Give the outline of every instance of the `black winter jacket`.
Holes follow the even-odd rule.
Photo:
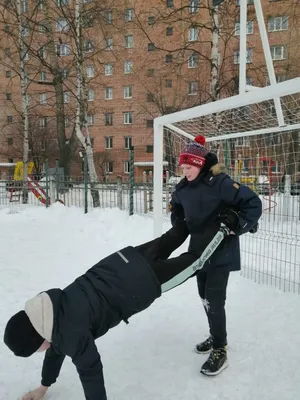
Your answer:
[[[63,290],[57,289],[52,289],[46,292],[50,297],[53,306],[54,316],[51,347],[47,351],[45,355],[42,372],[42,385],[49,386],[55,382],[59,374],[65,356],[69,356],[76,367],[82,383],[86,400],[107,400],[102,369],[102,365],[98,351],[94,341],[120,322],[145,309],[157,298],[161,296],[161,287],[147,261],[132,247],[128,247],[111,255],[99,262]]]
[[[235,236],[231,235],[224,239],[218,248],[204,266],[203,271],[212,266],[223,267],[230,271],[239,270],[241,267],[240,257],[239,236],[250,231],[257,223],[262,213],[262,203],[258,196],[248,187],[233,180],[224,172],[225,168],[222,164],[218,163],[211,168],[206,174],[200,174],[194,181],[188,182],[185,177],[177,186],[172,196],[171,205],[171,220],[173,226],[185,220],[191,236],[189,250],[197,254],[202,240],[208,225],[214,224],[219,213],[229,207],[235,209],[239,214],[239,227],[235,232]]]

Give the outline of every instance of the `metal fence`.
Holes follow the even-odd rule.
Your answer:
[[[300,197],[298,191],[292,191],[284,193],[282,188],[277,187],[259,193],[263,203],[263,215],[260,221],[259,231],[255,234],[246,234],[241,237],[242,263],[242,275],[259,283],[271,285],[283,290],[300,294]],[[25,185],[21,182],[5,181],[0,181],[0,208],[8,207],[15,210],[25,207],[36,206],[48,206],[58,200],[67,206],[75,206],[83,208],[83,212],[87,212],[93,208],[93,199],[91,195],[91,183],[85,180],[83,176],[76,178],[66,178],[62,179],[58,176],[44,176],[36,182],[37,187]],[[100,208],[118,208],[122,210],[127,210],[130,214],[135,213],[152,216],[153,210],[153,186],[151,182],[130,182],[124,183],[120,179],[113,183],[97,183],[94,188],[99,194]],[[165,183],[163,192],[164,200],[164,217],[169,219],[168,206],[175,183],[169,184]],[[27,203],[24,204],[23,194],[24,189],[28,190]]]

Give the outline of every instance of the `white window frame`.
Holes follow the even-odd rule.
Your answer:
[[[113,20],[113,15],[112,10],[105,10],[104,13],[104,19],[106,24],[112,24]]]
[[[249,35],[254,33],[254,21],[247,21],[246,34]],[[236,22],[235,25],[235,36],[240,36],[240,22]]]
[[[26,26],[22,26],[21,31],[21,33],[22,37],[26,37],[29,36],[29,32],[30,32],[28,27]]]
[[[94,48],[93,41],[89,39],[87,39],[86,41],[85,39],[84,45],[84,49],[85,53],[90,53],[94,51]]]
[[[112,100],[113,98],[113,88],[111,87],[106,87],[105,90],[105,97],[104,95],[105,100]]]
[[[94,89],[93,88],[89,88],[88,91],[88,101],[90,102],[94,101],[95,97]]]
[[[197,41],[198,39],[199,32],[198,27],[191,27],[190,29],[189,27],[188,34],[188,40],[189,42],[193,41]]]
[[[130,172],[130,165],[129,161],[124,161],[123,165],[124,167],[124,172],[125,174],[129,174]]]
[[[125,48],[132,48],[134,47],[134,43],[133,34],[127,34],[129,35],[125,35],[124,38],[125,44]]]
[[[198,82],[196,81],[192,81],[188,83],[188,95],[192,96],[193,95],[197,95],[198,91]]]
[[[109,76],[113,75],[113,65],[108,63],[109,64],[105,64],[104,71],[105,76]]]
[[[89,114],[88,116],[87,114],[87,124],[90,125],[94,125],[94,116],[93,114]]]
[[[39,120],[39,125],[41,128],[45,128],[47,127],[47,123],[48,123],[47,117],[43,116],[45,117],[40,117]]]
[[[133,89],[132,85],[126,85],[128,86],[124,86],[124,99],[131,99],[132,97]]]
[[[123,119],[124,125],[128,125],[132,124],[133,120],[133,117],[132,112],[124,112],[123,115]]]
[[[113,124],[113,114],[112,112],[108,112],[104,114],[104,125],[107,126],[112,126]]]
[[[268,31],[271,32],[285,31],[288,30],[288,23],[289,17],[287,16],[279,16],[275,17],[270,17],[268,20]]]
[[[130,148],[132,145],[132,136],[125,136],[124,139],[124,148],[126,149],[130,149]]]
[[[199,62],[199,55],[196,53],[194,53],[190,55],[188,59],[188,68],[196,68],[198,66]]]
[[[40,105],[47,105],[47,93],[40,93]]]
[[[190,0],[189,3],[189,13],[194,14],[198,12],[199,8],[199,0]]]
[[[71,92],[67,91],[65,92],[64,93],[64,104],[69,104],[70,102],[70,93]]]
[[[40,74],[40,81],[43,82],[47,81],[47,72],[45,71],[41,71]]]
[[[56,50],[60,57],[61,56],[69,56],[71,54],[71,50],[69,45],[67,44],[56,44]]]
[[[274,61],[278,61],[287,59],[287,46],[285,45],[272,45],[274,46],[270,46],[270,49],[273,62]],[[278,55],[279,53],[279,57]]]
[[[252,63],[253,59],[253,49],[251,48],[247,48],[247,53],[246,62],[247,64]],[[234,64],[237,65],[240,63],[240,53],[237,49],[237,51],[234,51]]]
[[[105,149],[113,149],[113,136],[106,136],[105,139]]]
[[[113,39],[111,38],[106,38],[105,41],[105,50],[107,51],[111,51],[113,48]]]
[[[113,161],[107,161],[105,164],[105,173],[108,174],[113,174]]]
[[[128,22],[133,21],[134,13],[134,9],[132,8],[126,8],[124,14],[124,18],[125,22]]]
[[[124,63],[124,74],[131,74],[133,71],[133,62],[131,61],[126,60]]]
[[[95,75],[95,70],[94,66],[90,65],[89,65],[87,66],[86,67],[86,74],[87,78],[93,78]]]
[[[65,18],[61,18],[56,21],[56,31],[61,32],[65,32],[69,30],[69,26],[68,22]]]

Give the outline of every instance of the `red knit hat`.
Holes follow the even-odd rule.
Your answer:
[[[200,135],[199,135],[195,137],[194,142],[187,144],[182,152],[179,157],[179,166],[183,165],[181,164],[186,164],[194,166],[201,168],[203,167],[206,161],[205,155],[206,156],[207,155],[209,151],[204,147],[206,141],[204,136]]]

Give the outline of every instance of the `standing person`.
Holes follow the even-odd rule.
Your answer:
[[[186,145],[179,158],[179,164],[182,168],[184,178],[177,185],[171,200],[171,223],[175,226],[185,220],[191,236],[189,250],[197,254],[201,239],[207,226],[211,227],[217,216],[222,213],[221,220],[226,223],[238,217],[238,224],[206,263],[204,269],[198,272],[197,277],[198,291],[207,315],[210,331],[208,339],[196,345],[195,351],[201,354],[210,353],[206,362],[202,365],[201,372],[206,375],[217,375],[228,366],[227,351],[227,338],[225,309],[226,291],[230,272],[240,270],[241,266],[240,255],[239,236],[248,232],[256,232],[257,224],[262,212],[262,204],[260,199],[250,188],[234,181],[225,172],[225,166],[219,163],[216,155],[205,148],[205,138],[201,135],[196,137],[195,141]]]
[[[4,342],[15,355],[21,357],[30,357],[34,352],[46,351],[42,371],[42,381],[39,387],[23,396],[22,400],[41,400],[51,385],[57,381],[65,356],[70,357],[77,370],[87,400],[107,400],[100,356],[94,341],[124,320],[127,324],[130,317],[146,309],[162,294],[163,284],[170,281],[197,260],[198,256],[192,252],[186,252],[177,257],[168,259],[172,252],[182,244],[189,234],[185,221],[182,220],[159,238],[135,247],[129,246],[114,253],[100,261],[64,289],[55,288],[44,291],[26,302],[24,309],[12,316],[5,327]],[[202,253],[217,231],[208,229],[198,248],[198,254]]]

